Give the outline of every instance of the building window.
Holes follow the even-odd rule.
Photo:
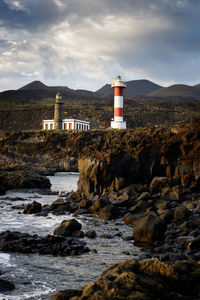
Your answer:
[[[48,124],[45,124],[45,130],[48,130]]]
[[[72,128],[72,123],[69,123],[69,130],[73,129]]]
[[[53,130],[53,124],[51,122],[50,126],[50,130]]]
[[[67,130],[67,123],[64,123],[64,129]]]

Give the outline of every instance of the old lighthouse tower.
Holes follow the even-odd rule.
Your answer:
[[[57,130],[62,130],[62,124],[63,120],[62,111],[62,104],[63,106],[62,96],[60,92],[59,91],[56,95],[55,107],[54,112],[54,129]]]

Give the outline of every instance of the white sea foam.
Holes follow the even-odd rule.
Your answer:
[[[0,253],[0,265],[2,266],[6,265],[4,266],[9,266],[10,267],[15,265],[11,264],[10,259],[10,254],[2,253]]]
[[[45,285],[43,285],[40,290],[38,289],[33,292],[32,290],[30,293],[26,292],[22,294],[24,295],[6,295],[6,296],[0,293],[0,300],[18,300],[33,299],[42,300],[42,296],[43,296],[47,295],[56,291],[55,289],[52,289],[48,287]]]

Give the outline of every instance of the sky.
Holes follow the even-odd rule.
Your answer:
[[[119,74],[126,80],[147,79],[163,86],[179,83],[194,85],[200,83],[200,0],[0,0],[0,91],[11,89],[16,89],[34,80],[39,80],[48,85],[58,85],[67,86],[74,89],[86,89],[94,91],[111,82]]]

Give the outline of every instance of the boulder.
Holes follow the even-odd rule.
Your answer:
[[[143,200],[147,200],[151,198],[151,194],[148,192],[143,192],[138,196],[137,201]]]
[[[161,218],[157,216],[152,214],[150,214],[146,216],[139,219],[138,221],[135,225],[133,231],[133,237],[135,242],[143,242],[152,243],[156,241],[161,240],[163,239],[163,235],[166,229],[166,225],[164,221],[160,219]]]
[[[51,185],[50,180],[46,177],[41,175],[35,174],[33,174],[29,173],[27,177],[26,173],[23,178],[22,184],[22,188],[28,188],[45,189],[50,189]]]
[[[64,206],[65,206],[66,210],[70,210],[71,206],[70,207],[70,203],[69,201],[64,199],[65,198],[59,198],[51,204],[49,208],[51,211],[54,210],[58,209],[61,205]]]
[[[2,279],[0,279],[0,292],[5,292],[14,290],[15,288],[14,284],[13,284],[10,282],[6,280]]]
[[[92,205],[92,201],[87,199],[83,199],[79,204],[79,208],[87,209]]]
[[[110,203],[108,199],[106,198],[108,197],[102,197],[94,201],[92,206],[90,207],[91,211],[95,213],[101,210],[103,209],[101,208],[103,208]]]
[[[77,232],[81,230],[82,226],[76,219],[71,219],[69,220],[65,220],[61,222],[60,226],[55,229],[54,231],[54,235],[58,235],[68,237],[72,237],[73,235],[77,236],[78,234]]]
[[[23,213],[26,214],[35,214],[41,212],[42,207],[41,204],[35,201],[34,200],[31,204],[27,204],[24,209]]]
[[[138,216],[131,213],[128,213],[124,215],[123,220],[126,224],[131,225],[135,224],[138,218]]]
[[[68,300],[72,297],[79,296],[81,295],[81,291],[80,290],[76,290],[68,289],[66,290],[60,291],[55,294],[53,298],[53,300]]]
[[[168,179],[165,177],[154,177],[150,184],[149,189],[152,194],[157,193],[166,193],[169,189],[170,187]]]
[[[111,205],[112,204],[116,206],[121,206],[123,207],[128,205],[128,201],[127,197],[123,197],[123,195],[122,195],[116,199],[110,198]]]
[[[96,231],[94,230],[90,230],[86,232],[85,235],[87,237],[91,239],[92,239],[96,238],[97,234],[96,236]]]
[[[180,222],[185,221],[188,217],[190,214],[190,210],[184,206],[179,206],[181,207],[176,207],[174,210],[174,220]]]
[[[193,240],[190,244],[191,245],[189,245],[192,250],[196,250],[200,251],[200,236],[199,236]]]

